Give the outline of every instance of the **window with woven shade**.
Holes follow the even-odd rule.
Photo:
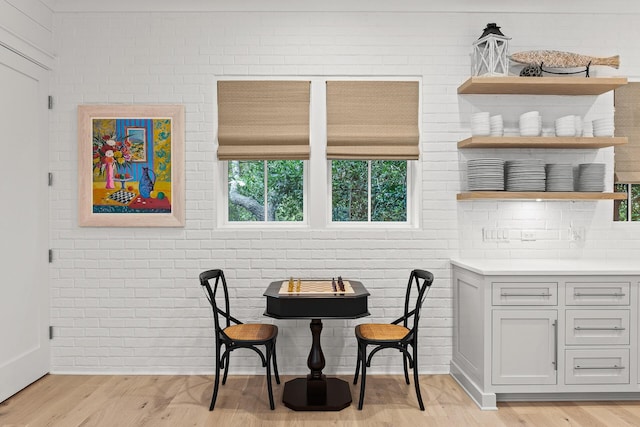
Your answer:
[[[309,156],[309,119],[310,81],[218,81],[218,160],[307,160]]]
[[[305,162],[310,156],[309,139],[310,81],[259,80],[251,81],[218,81],[218,159],[226,161],[223,165],[227,173],[227,208],[225,214],[226,221],[232,223],[299,223],[304,221],[305,201]]]
[[[419,81],[327,81],[326,88],[327,116],[327,159],[371,160],[375,159],[394,160],[417,160],[419,156]]]
[[[628,143],[623,145],[615,146],[615,192],[627,192],[627,200],[615,201],[614,206],[614,221],[640,221],[640,82],[631,83],[617,88],[614,93],[615,115],[615,136],[627,137]]]
[[[327,159],[331,160],[330,172],[331,198],[331,222],[336,223],[410,223],[410,195],[411,168],[408,161],[419,159],[419,81],[368,81],[350,80],[346,81],[326,81],[327,123]]]

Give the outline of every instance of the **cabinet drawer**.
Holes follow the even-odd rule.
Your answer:
[[[566,322],[565,341],[567,345],[593,345],[610,344],[629,345],[629,337],[630,317],[629,310],[566,310]]]
[[[630,282],[566,282],[566,305],[615,305],[628,306],[630,302],[629,291],[630,293]]]
[[[565,384],[629,384],[629,349],[599,349],[597,350],[566,350],[565,379]]]
[[[557,306],[557,290],[558,286],[557,282],[492,282],[492,304],[497,306],[527,305],[532,306]]]

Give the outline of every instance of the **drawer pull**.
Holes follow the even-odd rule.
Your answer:
[[[585,293],[575,292],[574,295],[576,297],[623,297],[627,295],[624,293]]]
[[[623,366],[614,365],[612,366],[582,366],[578,365],[574,367],[574,369],[579,370],[592,369],[597,370],[595,369],[601,370],[599,369],[612,370],[622,370],[627,369]]]
[[[551,297],[552,295],[548,293],[536,294],[515,293],[501,293],[500,296],[503,297]]]
[[[608,330],[621,331],[626,329],[627,328],[617,326],[609,327],[583,327],[577,326],[573,329],[576,330]]]

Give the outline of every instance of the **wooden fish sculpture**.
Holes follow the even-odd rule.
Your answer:
[[[619,66],[619,55],[604,58],[600,57],[593,57],[574,53],[551,50],[537,50],[535,51],[529,51],[513,53],[509,57],[512,61],[524,64],[534,64],[551,68],[567,68],[588,67],[591,65],[598,65],[609,66],[617,69]]]

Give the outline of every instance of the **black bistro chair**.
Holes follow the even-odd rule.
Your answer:
[[[272,363],[277,384],[280,384],[276,358],[276,340],[278,332],[277,326],[268,324],[245,324],[230,315],[228,289],[223,270],[215,269],[202,272],[199,277],[201,285],[205,288],[207,297],[212,306],[215,330],[215,378],[213,394],[209,410],[213,410],[215,405],[219,386],[220,369],[224,369],[222,384],[226,383],[229,367],[230,353],[237,349],[244,348],[253,350],[261,357],[263,367],[266,367],[268,395],[271,410],[275,409],[271,379],[271,365]],[[216,296],[224,300],[224,305],[216,303]],[[255,346],[265,345],[265,354]],[[221,288],[222,295],[217,294]],[[213,289],[209,283],[213,281]]]
[[[366,368],[370,366],[371,360],[374,354],[381,350],[391,348],[399,350],[403,355],[404,374],[406,383],[410,384],[408,372],[408,365],[413,371],[415,387],[420,409],[424,411],[418,376],[418,329],[421,307],[434,278],[433,274],[424,270],[415,269],[411,272],[406,291],[404,310],[404,315],[389,324],[363,324],[356,326],[355,330],[358,346],[357,364],[353,383],[357,384],[358,377],[361,367],[362,373],[358,410],[362,410],[363,405],[366,379]],[[367,346],[374,346],[374,347],[367,356]],[[415,292],[412,296],[412,291],[415,287]],[[411,345],[411,352],[408,350]]]

